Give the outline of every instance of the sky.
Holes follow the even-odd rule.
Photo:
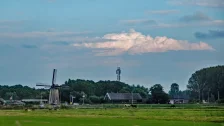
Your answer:
[[[11,85],[20,84],[32,87],[38,82],[51,84],[52,73],[54,68],[58,70],[57,77],[57,83],[62,84],[69,79],[81,79],[98,81],[101,80],[116,80],[116,67],[121,66],[121,81],[130,84],[137,84],[142,85],[148,88],[155,84],[161,84],[167,92],[172,83],[179,83],[181,91],[185,89],[191,74],[200,69],[206,67],[224,64],[224,0],[118,0],[37,0],[33,1],[29,0],[21,0],[17,1],[9,0],[0,0],[0,85]]]

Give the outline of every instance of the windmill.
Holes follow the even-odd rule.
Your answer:
[[[36,86],[41,86],[46,88],[50,88],[49,99],[49,104],[53,105],[57,105],[60,104],[59,95],[59,88],[68,88],[68,86],[60,86],[57,84],[56,83],[56,79],[57,69],[53,69],[53,70],[52,85],[48,85],[43,83],[37,83]]]

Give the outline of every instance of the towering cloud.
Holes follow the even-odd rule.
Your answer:
[[[165,52],[173,50],[177,51],[178,50],[214,50],[211,46],[203,42],[195,43],[189,43],[188,41],[180,40],[176,40],[171,38],[163,37],[158,37],[160,36],[153,38],[148,35],[143,35],[143,34],[132,29],[128,32],[107,34],[102,37],[102,39],[107,41],[99,42],[94,42],[77,44],[73,44],[73,46],[78,47],[82,47],[96,49],[95,52],[96,50],[97,55],[118,55],[126,52],[130,54],[137,54],[155,52]]]

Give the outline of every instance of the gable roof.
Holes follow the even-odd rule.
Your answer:
[[[107,93],[105,97],[106,97],[110,100],[132,100],[132,93]],[[133,93],[133,100],[142,100],[142,98],[140,94],[138,93]]]
[[[49,100],[45,99],[23,99],[20,101],[25,102],[42,102],[40,101],[46,102]]]
[[[17,100],[8,100],[7,99],[6,104],[11,105],[25,105],[25,103],[21,101]]]
[[[187,95],[173,95],[173,97],[172,95],[170,99],[180,99],[189,100],[189,96]]]

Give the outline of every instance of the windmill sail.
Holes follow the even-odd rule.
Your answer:
[[[56,81],[57,70],[55,69],[54,68],[53,72],[52,85],[52,86],[55,85]]]
[[[52,86],[47,84],[41,83],[36,83],[36,86],[41,86],[46,87],[50,87]]]

